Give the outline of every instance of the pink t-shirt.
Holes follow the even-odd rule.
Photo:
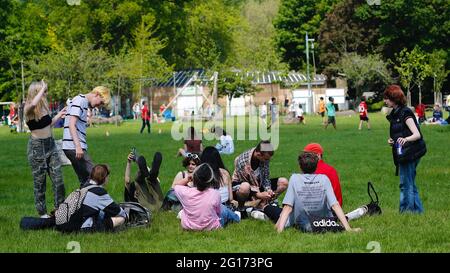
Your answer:
[[[183,229],[192,230],[213,230],[221,227],[220,220],[220,195],[218,191],[210,188],[201,192],[195,187],[191,188],[186,186],[176,185],[174,189],[176,195],[183,207],[181,214],[181,225]]]

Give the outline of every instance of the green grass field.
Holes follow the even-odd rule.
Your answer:
[[[387,141],[389,126],[383,114],[371,114],[372,130],[357,131],[358,116],[337,116],[337,132],[331,127],[324,131],[318,117],[307,117],[305,126],[294,124],[282,125],[280,129],[280,145],[271,162],[271,176],[284,176],[289,178],[292,173],[299,171],[296,161],[299,150],[310,142],[320,142],[325,150],[324,160],[334,166],[340,175],[344,201],[343,210],[349,211],[368,202],[367,181],[372,181],[379,195],[383,212],[381,216],[361,218],[349,224],[362,228],[362,232],[318,235],[305,234],[293,229],[277,234],[272,223],[248,219],[221,230],[210,232],[188,232],[182,230],[175,214],[171,212],[155,214],[151,226],[146,229],[135,229],[113,234],[85,234],[63,235],[56,231],[23,231],[18,227],[21,216],[35,216],[32,175],[26,158],[27,134],[10,134],[8,127],[0,126],[0,252],[69,252],[67,246],[70,241],[80,242],[81,252],[240,252],[369,252],[368,243],[374,241],[380,243],[380,252],[450,252],[450,126],[421,126],[428,148],[428,153],[421,161],[418,168],[417,183],[425,211],[424,215],[402,215],[398,214],[399,198],[399,178],[393,175],[395,170]],[[122,126],[106,125],[88,129],[89,152],[95,163],[108,163],[112,170],[107,190],[116,201],[123,201],[123,180],[127,155],[133,145],[148,159],[157,151],[161,151],[164,156],[160,174],[163,190],[167,191],[176,173],[182,169],[180,158],[174,157],[182,142],[172,140],[170,132],[171,123],[153,125],[152,134],[138,134],[140,122],[126,121]],[[234,157],[258,142],[256,141],[235,141],[236,153],[232,156],[225,156],[224,161],[228,169],[232,171]],[[67,195],[79,185],[71,166],[64,166],[63,171]],[[47,208],[52,208],[53,201],[51,181],[47,180]],[[54,129],[55,136],[58,140],[62,135],[62,129]],[[204,145],[213,145],[217,141],[205,141]],[[109,137],[104,133],[109,130]],[[134,173],[138,167],[133,166]]]

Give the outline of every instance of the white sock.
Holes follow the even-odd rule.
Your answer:
[[[367,209],[363,207],[360,207],[356,209],[355,210],[350,212],[346,214],[346,216],[348,219],[348,221],[354,220],[359,218],[366,214],[367,213]]]

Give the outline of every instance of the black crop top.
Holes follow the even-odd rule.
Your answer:
[[[38,121],[35,120],[35,119],[27,121],[26,123],[30,130],[33,131],[31,130],[41,129],[46,127],[52,123],[52,119],[48,114],[44,116]]]

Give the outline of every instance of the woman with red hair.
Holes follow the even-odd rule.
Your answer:
[[[389,85],[383,93],[385,105],[394,109],[387,117],[390,123],[390,137],[387,142],[393,147],[393,156],[396,167],[396,174],[400,173],[400,213],[406,212],[423,213],[423,207],[418,192],[415,181],[416,169],[421,157],[426,153],[426,147],[420,129],[413,112],[410,108],[406,106],[406,99],[404,94],[399,85]]]

